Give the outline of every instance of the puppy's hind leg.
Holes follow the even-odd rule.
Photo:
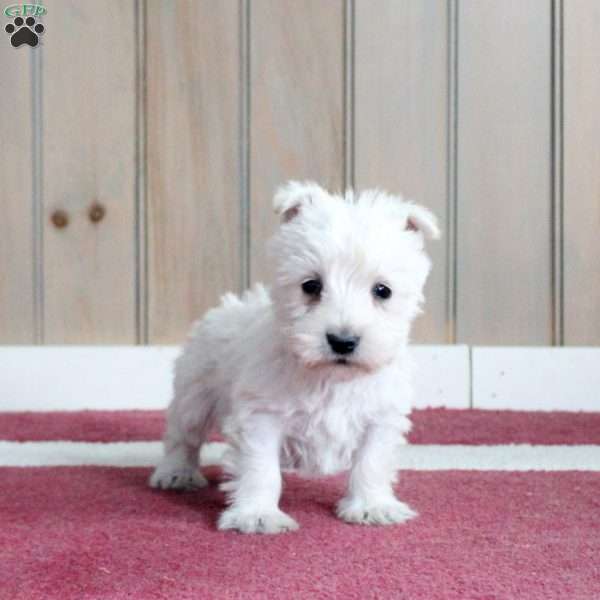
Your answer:
[[[211,429],[213,424],[216,400],[209,390],[203,385],[195,383],[176,393],[167,413],[167,429],[164,439],[165,455],[151,476],[149,482],[150,487],[162,489],[191,490],[207,486],[207,481],[199,470],[199,450]]]

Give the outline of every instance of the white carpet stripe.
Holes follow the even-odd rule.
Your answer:
[[[550,471],[580,470],[585,471],[600,471],[600,445],[528,445],[515,445],[472,446],[464,445],[419,445],[405,446],[400,455],[400,469],[429,471],[438,470]],[[161,442],[131,442],[97,443],[60,441],[48,442],[14,442],[0,441],[0,466],[76,466],[85,465],[127,467],[149,467],[155,465],[163,454]],[[202,464],[216,464],[225,444],[210,444],[202,454]]]

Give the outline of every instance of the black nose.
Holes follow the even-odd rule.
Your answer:
[[[356,336],[337,336],[337,335],[328,333],[326,336],[328,342],[332,350],[337,354],[344,355],[352,353],[359,344],[360,338]]]

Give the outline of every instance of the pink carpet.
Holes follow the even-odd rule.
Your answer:
[[[334,518],[331,510],[343,491],[344,477],[309,480],[287,477],[281,506],[302,524],[300,531],[280,536],[247,536],[215,530],[215,520],[224,500],[216,485],[197,492],[181,494],[152,491],[145,486],[150,468],[66,467],[0,467],[0,596],[1,600],[74,599],[270,599],[545,600],[598,600],[600,589],[600,471],[529,472],[471,471],[407,471],[401,475],[397,493],[421,514],[408,524],[381,529],[346,525]],[[413,442],[423,444],[498,444],[520,442],[543,444],[600,444],[599,415],[426,410],[415,413]],[[162,428],[162,416],[154,412],[103,413],[0,414],[0,440],[43,440],[128,441],[157,439]],[[207,473],[214,481],[219,473],[213,468]]]
[[[492,444],[515,443],[546,444],[600,444],[600,413],[572,412],[545,412],[426,409],[414,411],[411,416],[413,428],[409,438],[412,444]],[[98,442],[160,440],[164,427],[164,415],[163,411],[137,410],[126,411],[92,411],[39,413],[35,412],[0,413],[0,439],[18,441],[66,440]]]

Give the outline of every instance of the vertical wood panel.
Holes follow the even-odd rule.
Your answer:
[[[268,278],[263,243],[277,224],[270,207],[273,188],[288,178],[313,179],[335,190],[344,186],[345,134],[353,141],[356,187],[381,186],[431,207],[447,228],[448,98],[448,20],[446,3],[436,0],[355,0],[354,73],[345,68],[344,0],[250,0],[250,113],[244,123],[240,0],[147,2],[147,230],[135,220],[135,144],[136,104],[135,0],[103,4],[88,0],[49,0],[42,47],[13,49],[6,39],[0,50],[4,73],[0,113],[1,172],[0,271],[0,343],[35,342],[34,242],[43,243],[44,337],[48,343],[133,343],[136,338],[136,227],[148,240],[148,310],[149,340],[155,343],[179,341],[191,323],[225,291],[241,287],[245,260],[249,259],[251,280]],[[552,340],[551,1],[462,0],[458,1],[457,338],[459,342],[491,344],[547,344]],[[600,10],[593,0],[564,1],[564,340],[570,344],[600,344],[600,115],[599,40]],[[416,323],[415,340],[440,343],[448,339],[447,239],[430,245],[434,268],[427,290],[426,315]],[[32,123],[31,58],[41,59],[43,237],[34,240],[32,200],[36,188]],[[242,230],[240,144],[247,125],[249,134],[250,199],[249,230]],[[94,200],[107,207],[106,217],[95,226],[86,215]],[[354,74],[354,120],[345,118],[344,107],[352,90],[343,77]],[[68,212],[69,226],[58,230],[49,220],[57,208]],[[244,256],[246,234],[250,236],[250,257]]]
[[[457,341],[490,344],[548,344],[551,339],[551,172],[550,168],[551,146],[551,47],[550,2],[538,0],[524,3],[519,0],[464,0],[459,3],[459,61],[457,237]]]
[[[566,344],[595,345],[600,344],[600,70],[600,4],[592,0],[566,0],[564,5],[564,230],[564,339]]]
[[[343,76],[344,72],[343,51],[344,46],[343,31],[344,16],[342,0],[303,0],[254,0],[251,4],[251,146],[250,150],[251,190],[250,230],[251,234],[251,280],[269,279],[269,271],[263,244],[277,225],[272,211],[271,199],[275,188],[287,179],[312,179],[324,186],[339,191],[343,186]]]
[[[45,340],[49,343],[133,343],[135,339],[134,181],[135,67],[134,2],[100,3],[93,0],[47,1],[46,32],[43,39],[43,148],[44,244]],[[106,215],[99,223],[92,223],[88,217],[89,208],[96,201],[106,208]],[[59,209],[68,212],[69,225],[59,230],[50,221],[52,213]]]
[[[240,233],[239,96],[239,4],[236,0],[163,2],[152,0],[147,7],[148,78],[147,82],[148,132],[148,273],[149,339],[151,343],[180,341],[192,322],[224,292],[240,287]]]
[[[443,229],[447,222],[446,208],[447,202],[447,34],[448,26],[446,4],[437,0],[410,0],[402,2],[395,0],[380,0],[375,5],[367,0],[357,0],[355,32],[355,179],[357,188],[380,187],[405,196],[427,206],[437,214]],[[447,342],[447,268],[445,241],[429,246],[434,267],[426,289],[426,312],[415,324],[414,340],[421,342]]]
[[[27,47],[15,49],[6,38],[0,45],[0,61],[2,65],[2,92],[0,96],[0,141],[2,153],[0,164],[0,258],[0,344],[32,343],[34,339],[34,292],[33,287],[32,158],[32,123],[31,64],[32,52],[40,50]],[[2,30],[3,38],[9,37]]]

